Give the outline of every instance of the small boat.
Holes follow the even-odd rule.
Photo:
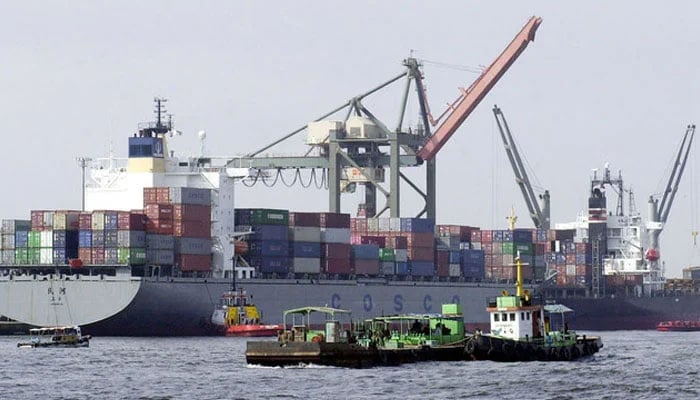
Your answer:
[[[675,321],[663,321],[658,324],[656,328],[659,331],[668,331],[683,332],[700,331],[700,320],[695,321],[687,320],[677,320]]]
[[[80,326],[58,326],[56,327],[34,328],[29,330],[30,336],[30,342],[21,342],[16,345],[20,348],[53,347],[89,347],[90,335],[82,335]]]
[[[235,337],[264,337],[277,336],[278,332],[282,330],[284,326],[277,324],[263,324],[260,322],[261,318],[261,314],[257,307],[252,303],[252,296],[248,294],[245,290],[239,288],[238,290],[233,289],[222,294],[220,307],[215,310],[212,316],[212,323],[221,327],[226,336]]]
[[[522,284],[521,262],[518,254],[516,258],[517,275],[516,295],[511,295],[505,289],[501,296],[489,301],[487,309],[490,315],[490,333],[477,332],[466,341],[465,352],[472,360],[513,361],[569,361],[598,352],[604,346],[600,337],[581,335],[569,330],[564,315],[574,310],[560,304],[543,304],[532,299],[528,291],[523,291]],[[559,324],[555,327],[558,315],[560,319]]]
[[[278,341],[248,341],[246,351],[247,363],[268,366],[293,366],[303,364],[310,364],[357,368],[391,365],[422,361],[455,361],[464,360],[464,324],[459,304],[443,305],[444,314],[414,314],[376,317],[357,324],[352,323],[351,311],[327,307],[304,307],[285,311],[283,317],[285,329],[278,337]]]

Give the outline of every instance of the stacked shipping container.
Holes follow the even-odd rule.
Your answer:
[[[249,264],[263,274],[276,274],[280,276],[286,276],[289,272],[289,214],[288,210],[264,209],[236,209],[234,216],[237,230],[242,232],[249,231],[253,232],[248,239],[249,249]]]

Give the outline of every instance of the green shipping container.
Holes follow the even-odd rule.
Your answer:
[[[395,258],[394,249],[384,248],[380,248],[379,251],[379,257],[380,261],[395,261]]]
[[[28,234],[28,247],[31,248],[37,248],[41,247],[41,232],[39,231],[29,231]]]
[[[512,242],[503,242],[502,245],[502,254],[509,255],[514,255],[514,243]],[[495,246],[496,246],[495,242],[494,245]]]
[[[529,244],[515,244],[514,247],[514,254],[515,256],[518,251],[522,255],[532,255],[533,253],[533,246],[530,242]]]
[[[31,248],[27,249],[27,254],[28,264],[39,264],[41,261],[41,253],[40,248]]]
[[[25,265],[29,263],[28,258],[28,250],[25,248],[17,248],[19,249],[15,249],[15,264],[20,265]]]
[[[146,253],[145,248],[118,248],[118,263],[121,264],[137,265],[141,265],[145,264],[146,260]]]
[[[282,225],[289,226],[289,210],[271,209],[261,209],[259,210],[253,210],[251,213],[251,225]]]

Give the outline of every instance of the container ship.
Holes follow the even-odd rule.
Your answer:
[[[632,273],[655,259],[651,253],[643,254],[641,219],[632,212],[630,217],[608,215],[600,181],[593,185],[589,213],[574,223],[550,230],[538,229],[483,230],[476,227],[438,224],[427,218],[351,218],[350,214],[323,212],[292,212],[281,209],[234,208],[234,181],[246,175],[238,168],[229,168],[212,157],[178,157],[167,149],[167,140],[176,130],[159,116],[157,122],[141,125],[137,134],[129,138],[128,159],[93,160],[85,187],[84,210],[31,210],[28,220],[3,219],[0,285],[0,314],[17,322],[37,326],[77,324],[92,335],[161,336],[218,334],[210,316],[234,280],[252,294],[266,321],[279,324],[284,309],[314,304],[350,309],[359,318],[400,313],[437,312],[443,303],[461,303],[468,328],[483,328],[489,324],[484,302],[502,292],[503,284],[515,281],[514,257],[519,254],[525,265],[523,276],[533,294],[565,304],[577,311],[573,322],[578,329],[654,329],[660,320],[699,319],[700,299],[696,290],[669,289],[656,270]],[[625,238],[607,235],[605,240],[587,240],[602,225],[607,227],[600,232],[625,232]],[[246,240],[247,254],[235,254],[234,240]],[[622,245],[637,248],[637,252],[623,251]]]

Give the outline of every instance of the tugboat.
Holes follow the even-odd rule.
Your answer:
[[[284,325],[274,324],[261,324],[262,315],[258,308],[254,305],[252,296],[242,289],[236,289],[235,262],[245,262],[239,256],[246,253],[248,249],[246,242],[239,240],[234,240],[234,266],[231,285],[231,289],[222,294],[220,306],[214,310],[210,321],[216,326],[220,327],[226,336],[233,337],[267,337],[276,336],[280,331],[284,329]]]
[[[465,343],[465,352],[471,360],[486,360],[510,362],[519,361],[569,361],[598,352],[603,345],[600,337],[581,335],[569,330],[563,315],[573,310],[559,304],[542,304],[533,300],[527,290],[523,291],[522,282],[521,260],[519,254],[516,259],[517,276],[516,295],[511,295],[505,289],[501,296],[489,301],[487,309],[490,315],[490,324],[491,332],[487,334],[478,331]],[[553,329],[554,319],[558,314],[562,318],[558,329]]]
[[[680,320],[675,321],[663,321],[658,324],[656,328],[659,331],[689,332],[694,331],[700,331],[700,320],[696,321]]]
[[[82,335],[80,326],[58,326],[56,327],[34,328],[30,330],[30,342],[18,342],[17,348],[52,347],[64,348],[73,347],[89,347],[90,335]]]

